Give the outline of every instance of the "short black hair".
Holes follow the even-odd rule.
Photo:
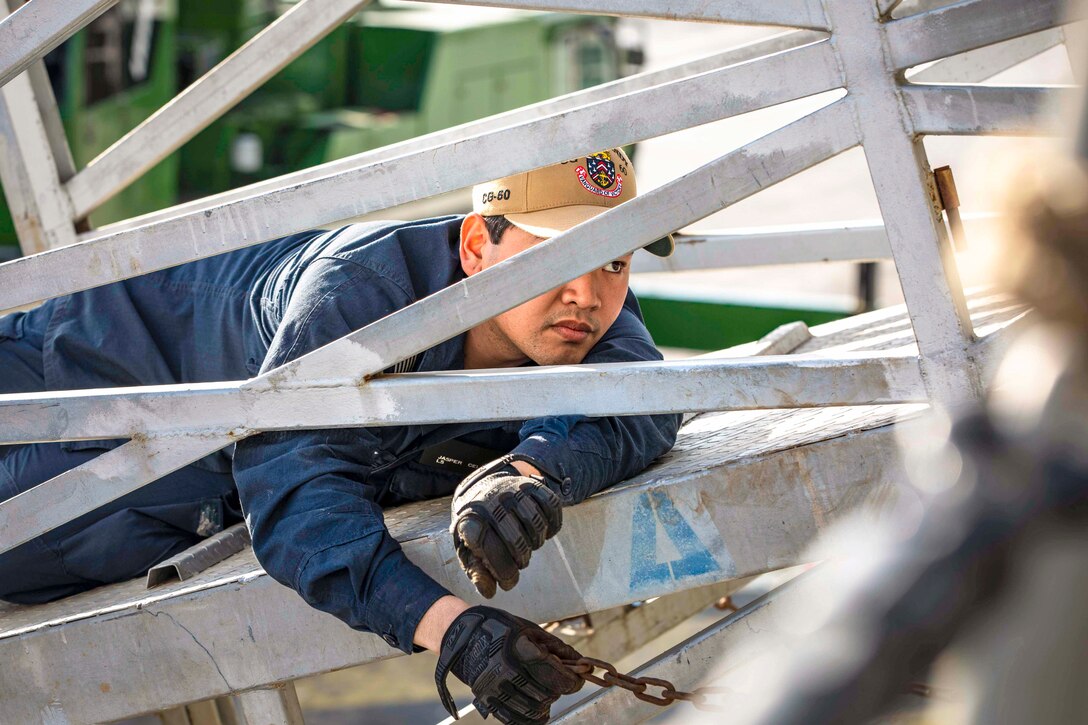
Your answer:
[[[497,215],[493,216],[482,216],[489,234],[490,239],[493,244],[499,244],[504,233],[514,225],[503,215]]]

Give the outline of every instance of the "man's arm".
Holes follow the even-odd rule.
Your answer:
[[[443,636],[453,621],[469,607],[468,603],[453,595],[446,595],[438,600],[427,610],[416,629],[414,639],[414,644],[436,653],[440,651]]]
[[[386,462],[377,432],[359,428],[264,433],[238,442],[234,462],[234,474],[258,559],[272,577],[297,591],[311,606],[333,614],[356,629],[378,633],[391,645],[411,652],[417,626],[433,604],[450,593],[408,561],[397,542],[387,532],[377,498],[379,491],[368,482],[372,469]],[[334,259],[313,261],[300,282],[261,369],[272,369],[347,334],[411,302],[408,294],[386,279],[352,263]]]
[[[531,552],[560,530],[563,506],[580,502],[589,495],[641,471],[674,444],[680,420],[677,415],[590,418],[579,416],[546,417],[529,421],[520,430],[522,441],[510,454],[477,470],[459,485],[453,499],[451,531],[461,567],[483,597],[491,598],[498,587],[509,590],[519,581],[519,570],[528,567]],[[640,319],[636,300],[630,297],[619,318],[583,362],[596,363],[662,359]]]

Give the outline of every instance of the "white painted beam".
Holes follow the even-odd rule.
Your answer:
[[[912,83],[981,83],[1008,69],[1013,67],[1065,42],[1065,29],[1053,28],[1048,30],[973,50],[940,60],[907,74],[907,79]]]
[[[44,62],[35,60],[26,71],[30,84],[38,114],[41,120],[57,171],[59,180],[64,183],[76,173],[75,164],[62,122],[53,89]],[[4,0],[0,0],[1,5]]]
[[[827,26],[819,0],[723,0],[708,3],[704,0],[574,0],[425,0],[432,3],[513,8],[531,10],[654,18],[671,20],[708,21],[743,24],[772,25],[819,29]]]
[[[748,229],[733,229],[716,233],[675,235],[676,248],[672,256],[663,258],[645,254],[635,255],[632,259],[632,272],[639,273],[844,261],[873,261],[891,258],[891,252],[882,221],[849,223],[838,225],[802,225],[783,227],[760,227]]]
[[[607,148],[705,123],[835,88],[841,83],[841,74],[826,41],[772,56],[761,63],[745,63],[625,95],[607,102],[585,106],[518,126],[489,132],[455,143],[417,151],[376,163],[363,163],[342,172],[251,197],[0,265],[0,311],[236,249],[309,228],[571,158],[592,149]],[[654,114],[644,115],[645,108],[658,109]],[[813,146],[823,148],[819,138]]]
[[[0,21],[0,87],[6,84],[33,63],[115,4],[118,0],[31,0],[13,13]]]
[[[1061,0],[965,0],[953,5],[910,16],[888,23],[885,28],[891,65],[895,68],[903,69],[1003,41],[1052,28],[1075,18]]]
[[[673,181],[508,260],[430,296],[425,304],[417,303],[325,347],[269,373],[264,379],[280,385],[301,381],[340,378],[349,370],[358,382],[392,364],[470,328],[510,308],[638,248],[676,228],[686,226],[853,147],[857,143],[856,130],[850,120],[850,102],[845,98],[705,165]],[[269,384],[258,378],[253,387]]]
[[[83,218],[205,128],[361,8],[368,4],[369,0],[302,0],[228,57],[93,160],[67,183],[75,217]]]
[[[30,74],[23,74],[0,88],[0,181],[23,253],[32,254],[56,247],[75,243],[76,235],[70,200],[63,189],[54,152],[55,131],[43,116],[35,96],[33,80]]]
[[[913,86],[903,89],[903,98],[916,134],[929,135],[1062,135],[1066,130],[1057,126],[1061,104],[1071,100],[1075,89],[1055,87],[1047,88],[1027,87],[1021,88],[981,86]]]
[[[883,223],[879,220],[862,220],[835,224],[818,224],[737,228],[697,234],[674,234],[676,247],[672,256],[664,258],[643,254],[633,256],[631,268],[634,273],[684,271],[688,270],[851,261],[878,261],[893,258]],[[964,226],[980,235],[992,234],[997,215],[989,213],[963,215]]]
[[[541,367],[518,370],[474,370],[413,374],[376,378],[363,385],[322,380],[313,386],[210,384],[0,395],[0,440],[7,443],[177,435],[182,433],[240,437],[259,430],[303,430],[327,427],[372,427],[528,419],[545,416],[579,414],[591,417],[716,410],[734,410],[925,402],[926,394],[920,380],[916,357],[864,353],[852,356],[816,357],[786,355],[735,359],[702,359]]]

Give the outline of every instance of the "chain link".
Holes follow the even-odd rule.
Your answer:
[[[669,680],[650,677],[636,677],[621,673],[611,664],[602,660],[586,657],[582,657],[576,660],[564,660],[563,664],[585,680],[604,688],[616,686],[630,692],[639,700],[663,707],[668,706],[679,700],[689,702],[697,709],[714,712],[723,712],[724,708],[711,705],[706,696],[723,692],[723,688],[703,687],[690,692],[679,691]],[[659,694],[652,694],[646,691],[651,687],[660,689]],[[595,674],[598,669],[604,671],[600,677]]]

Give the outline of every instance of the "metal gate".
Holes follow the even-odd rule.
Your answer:
[[[926,135],[1022,134],[1053,131],[1039,119],[1070,90],[1053,87],[996,87],[971,84],[1065,40],[1061,24],[1071,21],[1059,0],[965,0],[954,4],[923,0],[898,17],[896,0],[670,0],[498,0],[477,5],[684,20],[775,25],[794,29],[761,42],[661,71],[647,73],[95,230],[85,228],[88,214],[188,140],[366,3],[358,0],[304,0],[83,169],[74,169],[40,57],[117,1],[32,0],[13,13],[0,22],[0,173],[26,257],[0,264],[0,312],[568,159],[590,150],[622,145],[828,91],[841,91],[829,104],[610,212],[275,370],[245,381],[0,396],[0,443],[126,438],[129,442],[0,505],[0,551],[7,550],[245,437],[261,431],[516,419],[575,413],[589,416],[861,405],[934,401],[951,408],[980,398],[993,340],[980,341],[973,330],[923,140]],[[863,147],[917,342],[918,354],[706,359],[482,373],[470,376],[371,376],[523,302],[856,146]],[[787,264],[825,257],[821,245],[835,245],[837,259],[872,259],[872,240],[815,234],[772,261]],[[723,266],[733,253],[726,239],[702,238],[698,249],[681,237],[674,267]],[[923,84],[941,70],[963,84]],[[940,61],[906,81],[907,70]]]

